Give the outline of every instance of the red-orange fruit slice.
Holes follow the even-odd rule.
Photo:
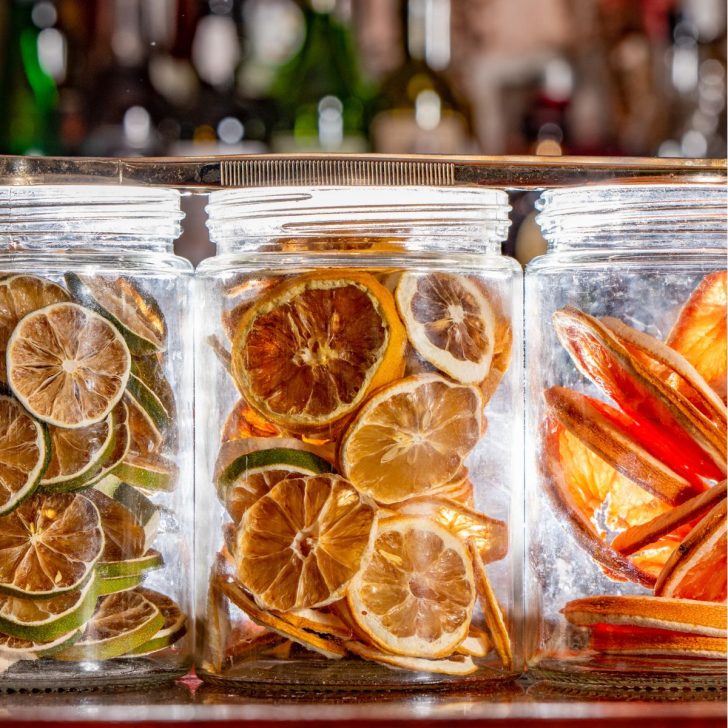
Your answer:
[[[567,620],[572,624],[587,627],[605,624],[657,629],[709,637],[726,638],[727,614],[726,605],[712,602],[650,596],[597,595],[574,600],[566,604],[562,612]]]
[[[556,419],[572,434],[603,460],[627,478],[666,503],[676,505],[690,497],[693,491],[689,482],[671,470],[631,438],[629,429],[624,427],[618,411],[589,397],[562,387],[553,387],[543,392],[549,414]]]
[[[676,398],[674,389],[637,362],[635,358],[600,321],[573,307],[567,307],[556,312],[553,317],[554,327],[563,346],[568,351],[579,370],[617,403],[628,416],[643,427],[652,425],[661,429],[664,436],[672,440],[674,452],[672,457],[679,457],[699,475],[714,480],[722,480],[726,471],[726,443],[709,418],[684,398]],[[647,437],[640,443],[649,451],[651,438]],[[674,470],[680,470],[671,461],[669,466]]]
[[[725,602],[727,595],[727,562],[726,499],[722,499],[690,532],[668,560],[658,578],[654,589],[657,595],[718,602]]]
[[[728,298],[727,291],[727,272],[723,270],[708,275],[701,281],[684,306],[667,340],[667,344],[682,354],[701,374],[712,388],[725,400],[726,389],[728,350],[726,340]]]
[[[703,515],[721,500],[726,498],[726,480],[685,502],[679,506],[668,511],[643,524],[632,527],[617,536],[612,543],[612,547],[624,555],[630,555],[655,542],[660,538],[675,531],[691,521]]]

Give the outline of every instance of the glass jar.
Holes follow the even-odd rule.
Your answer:
[[[191,640],[185,635],[190,626],[193,464],[191,434],[192,359],[187,326],[192,266],[172,253],[181,226],[180,197],[176,191],[129,187],[75,186],[0,187],[0,677],[0,691],[57,691],[141,685],[180,677],[191,663]]]
[[[565,188],[544,193],[539,202],[539,223],[548,242],[548,253],[529,264],[526,275],[528,428],[526,501],[528,505],[527,649],[529,670],[537,676],[588,686],[725,688],[726,640],[726,186],[707,185],[635,185]]]
[[[519,672],[521,405],[520,351],[521,267],[499,253],[509,223],[506,193],[491,189],[359,186],[240,189],[212,193],[208,209],[211,234],[219,253],[198,267],[197,531],[200,625],[198,673],[204,680],[233,687],[365,690],[509,680]]]

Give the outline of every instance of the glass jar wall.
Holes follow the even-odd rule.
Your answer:
[[[198,267],[197,465],[198,673],[205,681],[240,687],[366,690],[510,680],[520,670],[521,386],[521,271],[515,262],[499,254],[509,221],[506,193],[490,189],[350,187],[281,187],[214,192],[208,206],[210,231],[219,253]]]
[[[527,646],[529,669],[538,676],[581,685],[725,687],[726,625],[726,188],[722,186],[623,185],[555,190],[541,196],[539,222],[550,246],[547,254],[531,263],[526,273],[528,428],[527,504],[528,510]]]
[[[182,218],[178,192],[128,187],[76,186],[0,187],[0,607],[0,691],[85,689],[140,685],[179,677],[189,669],[192,534],[191,349],[188,325],[191,266],[171,252]]]

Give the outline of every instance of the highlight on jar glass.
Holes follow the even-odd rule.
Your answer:
[[[625,185],[547,191],[539,200],[539,222],[549,243],[549,252],[529,265],[526,276],[528,417],[531,463],[527,478],[528,529],[527,638],[529,669],[538,676],[582,685],[726,688],[726,187],[713,185]]]
[[[191,352],[185,351],[191,266],[171,253],[181,218],[178,192],[129,187],[65,186],[0,187],[0,556],[0,691],[104,688],[174,679],[187,671],[191,658],[191,640],[184,638],[189,626],[192,527]]]
[[[512,679],[519,669],[520,559],[517,529],[508,529],[513,507],[520,499],[520,353],[521,270],[499,251],[509,223],[506,193],[489,188],[357,187],[239,189],[212,193],[208,209],[211,234],[219,253],[198,267],[198,421],[197,553],[200,626],[198,673],[204,680],[229,685],[292,685],[314,689],[365,689]]]

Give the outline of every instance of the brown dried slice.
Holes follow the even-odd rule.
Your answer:
[[[358,642],[349,641],[345,643],[346,649],[364,659],[378,663],[394,669],[458,676],[463,676],[471,674],[477,671],[478,667],[472,660],[471,656],[461,655],[453,655],[446,659],[439,659],[435,660],[397,655],[386,653],[368,645]]]
[[[726,500],[724,497],[703,519],[699,521],[673,553],[660,574],[655,585],[655,594],[664,596],[718,602],[725,602],[727,595],[727,561]]]
[[[666,512],[645,523],[632,527],[621,533],[612,541],[612,547],[625,556],[634,553],[655,542],[664,536],[704,514],[722,499],[726,498],[726,480],[701,494]]]
[[[334,613],[318,609],[302,609],[291,612],[283,613],[273,612],[274,615],[293,626],[320,634],[348,640],[353,637],[353,631],[345,624],[343,620]]]
[[[479,599],[490,638],[504,668],[509,671],[513,669],[513,658],[510,638],[501,608],[495,596],[476,542],[469,539],[467,546],[472,562],[476,587],[479,595]]]
[[[251,438],[282,437],[284,433],[276,426],[269,422],[244,400],[240,398],[227,417],[223,426],[221,437],[221,442],[225,442]]]
[[[481,629],[471,624],[469,630],[468,635],[458,647],[456,651],[459,654],[468,655],[472,657],[485,657],[494,647],[493,643],[489,636],[487,631]]]
[[[599,624],[620,625],[651,628],[711,637],[726,637],[727,613],[726,605],[712,602],[654,596],[633,596],[599,595],[574,600],[566,604],[562,611],[569,623],[581,626],[590,626]]]
[[[472,481],[468,478],[468,469],[463,467],[450,481],[440,486],[430,489],[429,495],[435,497],[444,497],[458,502],[471,509],[475,507],[475,502],[474,487]]]
[[[632,439],[628,430],[619,428],[621,413],[605,404],[584,395],[562,387],[552,387],[543,393],[549,413],[593,452],[627,478],[670,505],[676,505],[686,500],[695,492],[690,483],[671,470]]]

